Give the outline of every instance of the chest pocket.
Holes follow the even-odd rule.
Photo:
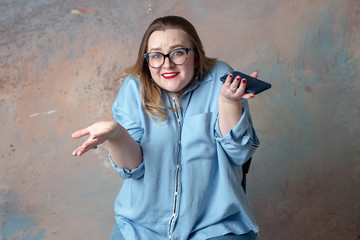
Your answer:
[[[192,116],[188,118],[185,118],[183,125],[182,138],[182,161],[185,162],[196,160],[214,159],[216,153],[215,130],[215,126],[217,118],[215,113],[209,112]]]

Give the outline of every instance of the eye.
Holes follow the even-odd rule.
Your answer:
[[[153,60],[160,59],[162,58],[162,55],[158,53],[151,53],[148,55],[150,59],[155,59]]]
[[[181,56],[185,54],[185,51],[181,49],[177,50],[174,50],[171,54],[172,56],[177,57]]]

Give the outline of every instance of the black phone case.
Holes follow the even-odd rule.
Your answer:
[[[245,74],[238,71],[234,71],[233,73],[232,71],[233,76],[231,80],[232,81],[238,76],[240,76],[242,80],[244,78],[247,80],[245,92],[247,93],[251,93],[258,94],[270,88],[271,88],[271,84],[268,83],[250,76]],[[224,83],[227,77],[230,73],[228,73],[221,77],[220,80]]]

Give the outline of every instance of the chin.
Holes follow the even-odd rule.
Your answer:
[[[167,90],[166,91],[174,93],[181,91],[181,88],[175,87],[167,87],[163,89]]]
[[[168,92],[175,93],[179,92],[181,90],[167,90]]]

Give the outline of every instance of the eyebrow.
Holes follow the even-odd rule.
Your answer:
[[[171,49],[169,52],[175,49],[179,48],[183,48],[185,46],[181,44],[178,44],[170,46],[170,50]],[[148,51],[150,52],[154,51],[158,52],[162,49],[157,47],[156,48],[152,48]]]

